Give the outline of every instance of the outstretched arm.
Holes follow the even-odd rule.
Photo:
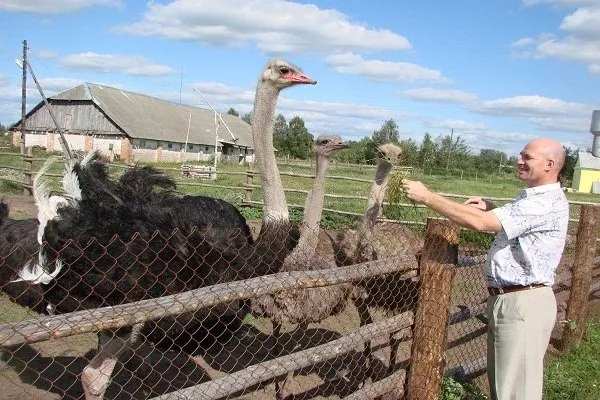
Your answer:
[[[431,191],[422,183],[418,181],[412,181],[404,179],[402,185],[407,197],[412,200],[433,209],[452,221],[463,227],[476,231],[482,231],[499,232],[502,228],[500,221],[494,213],[482,208],[485,204],[485,200],[475,202],[475,207],[471,205],[458,203],[445,197]]]

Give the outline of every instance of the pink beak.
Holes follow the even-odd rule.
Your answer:
[[[299,73],[293,72],[289,72],[288,74],[282,75],[282,77],[292,82],[299,84],[311,84],[313,85],[317,83],[317,81],[312,79],[305,75]]]

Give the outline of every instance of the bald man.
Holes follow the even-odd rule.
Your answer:
[[[488,324],[488,376],[492,400],[531,400],[542,399],[543,381],[543,361],[556,318],[556,301],[552,288],[556,270],[564,249],[569,217],[569,205],[557,179],[564,163],[565,155],[562,145],[553,139],[540,138],[529,142],[521,152],[517,165],[518,177],[528,188],[522,190],[514,202],[499,207],[480,197],[473,197],[461,204],[430,191],[419,181],[403,180],[403,187],[408,198],[430,207],[461,226],[476,231],[487,231],[496,233],[495,239],[488,253],[485,268],[485,275],[490,295],[487,302]]]

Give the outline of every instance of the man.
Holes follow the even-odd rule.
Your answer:
[[[556,269],[560,261],[564,247],[568,225],[569,205],[558,181],[558,176],[565,159],[564,149],[557,141],[547,138],[540,138],[529,142],[521,152],[517,165],[519,178],[527,186],[513,202],[497,208],[491,203],[480,197],[471,198],[461,204],[430,191],[419,181],[403,180],[403,187],[408,198],[430,207],[461,226],[476,231],[490,231],[496,233],[496,238],[489,250],[485,267],[485,273],[490,295],[487,302],[488,324],[488,377],[492,398],[496,400],[533,400],[542,398],[543,382],[543,360],[556,318],[556,301],[552,288]]]

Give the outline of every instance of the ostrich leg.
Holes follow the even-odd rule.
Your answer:
[[[102,400],[110,382],[112,374],[116,365],[118,357],[122,352],[127,344],[127,340],[117,336],[117,338],[102,331],[99,335],[98,353],[84,369],[81,378],[86,400]]]

